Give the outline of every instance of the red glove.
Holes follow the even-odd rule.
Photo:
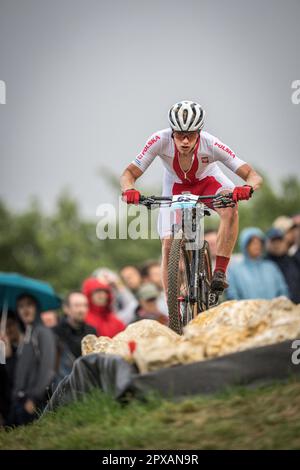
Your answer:
[[[252,186],[248,185],[243,185],[245,186],[238,186],[234,188],[232,198],[234,202],[236,202],[242,200],[248,200],[251,196],[253,192],[253,190]]]
[[[129,189],[125,191],[123,191],[122,196],[123,201],[127,203],[128,204],[139,204],[141,194],[140,193],[140,192],[134,189]]]

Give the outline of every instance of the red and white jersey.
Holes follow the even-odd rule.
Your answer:
[[[227,167],[234,172],[245,162],[236,156],[234,152],[226,145],[222,143],[219,139],[204,131],[200,131],[200,137],[194,149],[192,162],[188,171],[184,172],[181,168],[179,160],[179,153],[172,137],[172,130],[169,128],[157,132],[152,135],[147,142],[144,148],[132,163],[144,172],[156,157],[160,158],[164,166],[164,170],[162,196],[170,196],[173,194],[180,194],[187,191],[197,195],[207,195],[216,194],[221,191],[226,190],[231,190],[235,187],[233,183],[223,172],[216,162],[221,162]],[[158,231],[161,238],[168,236],[172,233],[172,211],[170,207],[161,207],[158,222]],[[209,206],[208,202],[203,201]]]
[[[221,171],[216,162],[221,162],[235,173],[239,167],[246,163],[235,155],[235,153],[226,145],[217,138],[205,131],[200,131],[200,137],[194,151],[193,161],[190,168],[187,172],[183,172],[180,166],[179,159],[179,155],[172,136],[172,130],[168,128],[156,132],[149,138],[145,146],[132,163],[144,172],[157,156],[160,158],[165,168],[164,180],[169,182],[168,186],[172,183],[193,183],[202,179],[208,176],[219,176]]]

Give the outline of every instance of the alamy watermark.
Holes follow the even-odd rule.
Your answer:
[[[112,239],[129,239],[133,240],[144,239],[155,239],[167,237],[173,235],[177,238],[185,238],[189,243],[188,249],[201,249],[204,242],[204,206],[201,204],[192,208],[171,207],[167,205],[159,210],[148,210],[145,206],[139,205],[127,205],[120,197],[118,207],[110,203],[100,204],[97,208],[96,215],[99,219],[96,228],[96,235],[99,240]]]
[[[0,364],[3,365],[6,363],[6,346],[5,342],[1,339],[0,340]]]
[[[6,85],[5,81],[1,80],[0,81],[0,104],[6,104]]]
[[[294,80],[291,85],[292,90],[295,90],[292,92],[291,99],[292,103],[297,105],[300,104],[300,80]]]
[[[291,346],[291,348],[295,350],[292,354],[291,359],[292,363],[295,365],[299,365],[300,363],[300,339],[295,339],[297,340],[294,340]]]

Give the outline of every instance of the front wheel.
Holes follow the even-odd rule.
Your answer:
[[[183,327],[194,317],[194,310],[196,308],[196,302],[192,303],[190,299],[190,280],[191,276],[190,267],[190,253],[185,248],[185,242],[184,238],[174,238],[172,242],[169,258],[168,267],[168,300],[169,322],[169,327],[178,334],[183,334]]]
[[[198,306],[199,312],[206,310],[211,307],[210,288],[212,277],[212,268],[210,252],[209,245],[206,239],[202,248],[199,254],[199,287]]]

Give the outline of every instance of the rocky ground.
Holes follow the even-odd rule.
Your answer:
[[[154,321],[145,320],[129,325],[126,330],[113,338],[101,337],[90,335],[86,336],[82,343],[83,355],[95,352],[101,352],[121,355],[125,360],[135,362],[142,373],[177,364],[184,364],[207,359],[255,347],[273,344],[289,339],[300,338],[300,305],[296,305],[286,298],[277,298],[271,301],[260,300],[228,301],[199,315],[185,329],[183,336],[179,336],[168,328]]]

